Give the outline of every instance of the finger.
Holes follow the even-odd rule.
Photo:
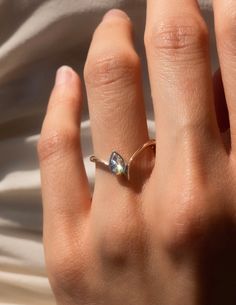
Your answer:
[[[40,162],[42,189],[44,216],[44,230],[49,239],[53,236],[52,234],[59,230],[62,232],[63,226],[73,227],[72,223],[76,221],[76,223],[82,223],[86,213],[88,211],[90,202],[90,192],[87,177],[85,171],[81,149],[80,136],[80,117],[82,105],[81,88],[80,81],[77,74],[70,67],[61,67],[57,73],[56,82],[51,94],[49,102],[46,116],[44,120],[40,138],[38,145],[38,153]]]
[[[140,60],[134,49],[132,39],[132,27],[131,22],[126,14],[119,10],[113,10],[108,13],[95,31],[89,51],[84,73],[89,105],[94,153],[98,157],[102,159],[108,160],[112,151],[116,151],[122,155],[127,161],[135,151],[148,140],[148,134],[142,88],[140,66]],[[108,172],[103,169],[98,167],[96,171],[96,183],[94,193],[95,197],[96,190],[103,191],[111,184],[117,188],[119,185],[117,177],[113,176]]]
[[[157,153],[156,156],[159,161],[158,171],[161,165],[165,166],[165,162],[170,163],[170,159],[175,160],[172,152],[181,147],[179,151],[183,151],[183,147],[187,142],[191,150],[200,151],[205,151],[205,144],[209,146],[214,142],[219,140],[219,134],[214,105],[211,70],[210,66],[208,34],[207,27],[200,13],[197,1],[193,0],[170,1],[162,0],[147,0],[147,18],[145,34],[145,43],[147,55],[151,86],[156,122],[156,130],[158,141]]]
[[[236,73],[236,39],[235,32],[236,28],[235,21],[236,5],[235,1],[228,1],[215,0],[213,1],[215,20],[215,29],[217,42],[217,46],[221,70],[222,78],[224,89],[229,115],[230,126],[231,136],[231,143],[232,151],[235,151],[236,139]]]

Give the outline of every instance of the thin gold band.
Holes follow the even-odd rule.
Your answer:
[[[93,162],[100,164],[104,166],[114,173],[113,169],[112,171],[111,168],[111,160],[112,156],[118,159],[123,166],[123,167],[121,166],[122,171],[115,175],[120,175],[121,173],[127,176],[128,180],[130,179],[130,172],[129,170],[134,159],[146,148],[152,146],[154,150],[156,146],[156,141],[155,139],[151,139],[141,146],[140,148],[136,150],[127,163],[125,163],[123,158],[122,158],[120,154],[114,151],[112,153],[109,162],[98,158],[95,156],[94,155],[90,156],[90,161]]]

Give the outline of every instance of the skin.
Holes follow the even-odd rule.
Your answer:
[[[214,0],[215,28],[221,70],[212,78],[210,67],[209,43],[208,30],[195,0],[147,0],[147,20],[144,40],[146,49],[155,117],[157,141],[155,156],[149,149],[143,153],[141,160],[142,174],[138,171],[128,183],[97,166],[92,200],[81,151],[80,132],[80,122],[82,106],[81,84],[78,76],[70,67],[62,67],[57,73],[56,82],[51,94],[38,146],[41,174],[44,217],[44,228],[43,233],[46,263],[49,279],[58,304],[63,305],[208,305],[236,305],[236,109],[236,45],[235,24],[236,4],[234,0]],[[89,106],[94,154],[106,160],[114,148],[127,160],[137,148],[149,139],[148,135],[142,89],[140,61],[132,43],[132,24],[127,15],[120,10],[112,10],[107,14],[94,33],[84,71],[84,75]]]

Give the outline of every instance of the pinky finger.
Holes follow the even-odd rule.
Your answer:
[[[91,196],[87,177],[84,166],[80,140],[80,122],[82,106],[82,97],[80,80],[76,72],[69,67],[63,66],[58,70],[55,84],[50,97],[47,112],[44,120],[40,138],[38,145],[38,153],[40,164],[44,216],[44,238],[51,240],[53,236],[57,236],[58,231],[62,232],[63,226],[70,230],[75,222],[82,223],[86,213],[89,209]]]

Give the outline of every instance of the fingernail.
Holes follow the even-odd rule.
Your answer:
[[[61,67],[57,70],[56,75],[55,85],[59,85],[64,84],[70,82],[73,77],[73,70],[68,66],[63,66]]]
[[[109,11],[104,15],[103,20],[105,20],[115,17],[122,18],[127,20],[131,20],[130,19],[126,13],[121,10],[117,9],[113,9]]]

